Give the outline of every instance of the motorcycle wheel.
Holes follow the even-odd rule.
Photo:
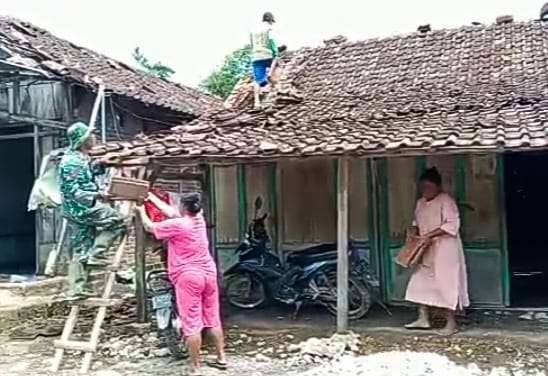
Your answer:
[[[245,309],[254,309],[263,305],[267,299],[266,288],[262,280],[256,275],[253,273],[244,272],[231,275],[227,278],[225,290],[227,298],[230,304],[238,308]]]
[[[163,329],[158,329],[158,335],[160,340],[169,350],[172,356],[177,360],[186,359],[188,355],[186,347],[183,342],[181,332],[180,334],[180,329],[176,328],[173,322],[174,318],[173,316],[167,328]]]
[[[348,303],[349,305],[348,316],[350,320],[355,320],[363,318],[369,311],[372,303],[371,296],[369,291],[360,280],[351,276],[349,278],[348,295]],[[336,300],[327,303],[327,308],[330,313],[336,316],[337,314],[337,303]],[[336,274],[330,272],[329,279],[331,286],[337,286],[337,279]]]
[[[156,329],[161,348],[167,348],[173,358],[180,360],[188,358],[188,354],[181,335],[179,329],[176,328],[173,323],[173,313],[168,326],[164,329],[160,329],[159,330],[155,312],[152,308],[152,304],[150,302],[148,311],[150,314],[150,320],[152,327]]]

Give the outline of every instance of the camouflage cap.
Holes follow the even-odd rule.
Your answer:
[[[71,150],[76,150],[80,148],[86,141],[92,133],[93,129],[86,124],[82,122],[76,122],[69,127],[67,131],[67,135],[69,142]]]

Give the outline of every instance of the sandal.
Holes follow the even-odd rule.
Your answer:
[[[460,331],[457,329],[452,329],[454,330],[446,329],[443,329],[435,331],[435,334],[441,337],[450,337],[458,333]]]
[[[199,369],[195,369],[193,370],[189,370],[188,372],[188,376],[202,376],[202,374],[200,370]]]
[[[432,325],[428,324],[425,325],[418,320],[404,326],[406,328],[404,329],[413,330],[430,330]]]
[[[218,360],[214,360],[216,361],[206,361],[206,365],[212,368],[214,368],[222,371],[226,371],[228,367],[228,364],[225,362],[221,362]]]

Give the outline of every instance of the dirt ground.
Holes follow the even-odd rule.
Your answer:
[[[412,312],[404,309],[397,309],[391,318],[381,311],[374,310],[367,319],[352,323],[352,330],[361,335],[359,350],[360,355],[392,351],[430,352],[444,355],[459,364],[476,363],[480,368],[488,370],[495,367],[504,367],[528,371],[548,370],[548,339],[544,323],[521,322],[512,314],[479,312],[471,314],[463,320],[463,332],[449,338],[439,337],[429,332],[407,332],[399,328],[412,316]],[[227,376],[245,375],[295,375],[316,365],[297,363],[289,348],[310,337],[329,337],[334,331],[334,319],[315,308],[306,309],[297,321],[289,320],[290,311],[280,306],[258,311],[248,312],[225,310],[227,317],[227,348],[231,363]],[[169,356],[155,353],[154,337],[148,337],[151,329],[146,325],[134,325],[133,306],[129,304],[114,312],[107,320],[103,337],[105,343],[114,345],[118,342],[117,348],[131,346],[131,351],[115,352],[105,349],[95,358],[93,375],[102,376],[156,375],[167,376],[183,374],[185,361],[175,361]],[[0,339],[0,374],[4,376],[42,375],[53,376],[48,370],[52,355],[53,328],[62,326],[62,312],[52,312],[51,317],[29,320],[21,327],[5,331]],[[78,374],[77,356],[68,356],[69,361],[58,375],[66,376]],[[16,339],[20,334],[41,328],[44,334],[49,326],[49,334],[26,340]],[[204,376],[218,375],[219,371],[205,367]],[[206,349],[203,357],[208,357],[212,349]],[[137,351],[144,346],[152,350]],[[90,327],[83,327],[83,333]]]
[[[520,313],[497,311],[472,311],[460,319],[462,332],[450,338],[439,337],[430,332],[408,332],[401,327],[413,318],[414,312],[405,308],[392,308],[392,316],[375,307],[366,318],[351,323],[351,330],[361,335],[357,356],[394,351],[428,352],[443,355],[461,365],[473,363],[486,370],[498,367],[527,371],[548,370],[548,320],[519,320]],[[228,376],[281,375],[295,375],[319,365],[297,362],[290,348],[311,337],[328,338],[335,330],[335,319],[321,308],[309,307],[304,309],[297,320],[291,320],[291,308],[280,306],[272,306],[260,310],[244,311],[224,307],[223,313],[227,329],[227,349],[232,367],[224,374]],[[136,325],[135,301],[130,297],[116,309],[110,309],[105,322],[101,349],[95,358],[93,373],[98,376],[161,375],[167,376],[184,374],[185,361],[174,361],[158,343],[158,339],[149,325]],[[53,353],[52,343],[60,334],[68,308],[62,304],[50,304],[39,309],[27,308],[18,313],[15,320],[0,320],[5,325],[0,325],[0,376],[42,375],[53,376],[48,370]],[[69,376],[78,374],[78,357],[68,355],[64,370],[57,375]],[[79,326],[75,336],[83,336],[91,330],[93,313],[82,309],[84,324]],[[219,371],[205,367],[204,376],[218,375]],[[205,349],[204,358],[210,355],[212,349]]]

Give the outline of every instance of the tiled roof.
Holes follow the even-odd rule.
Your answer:
[[[95,86],[100,82],[104,84],[106,89],[116,94],[137,100],[148,105],[153,105],[190,115],[197,116],[210,109],[221,106],[221,102],[215,98],[202,93],[197,90],[158,78],[132,68],[120,62],[57,37],[47,31],[25,22],[9,17],[0,17],[0,48],[11,56],[6,59],[10,63],[33,69],[38,69],[48,75],[64,78],[85,84]]]
[[[348,43],[342,36],[326,42],[324,46],[299,50],[283,65],[280,80],[267,99],[267,107],[258,113],[250,108],[249,94],[240,88],[231,99],[233,108],[208,114],[189,125],[174,128],[170,134],[135,140],[134,144],[110,145],[114,158],[120,150],[123,155],[182,156],[209,158],[264,158],[288,156],[339,155],[375,155],[406,153],[544,148],[548,145],[548,23],[537,21],[514,23],[502,17],[496,25],[479,25]]]

